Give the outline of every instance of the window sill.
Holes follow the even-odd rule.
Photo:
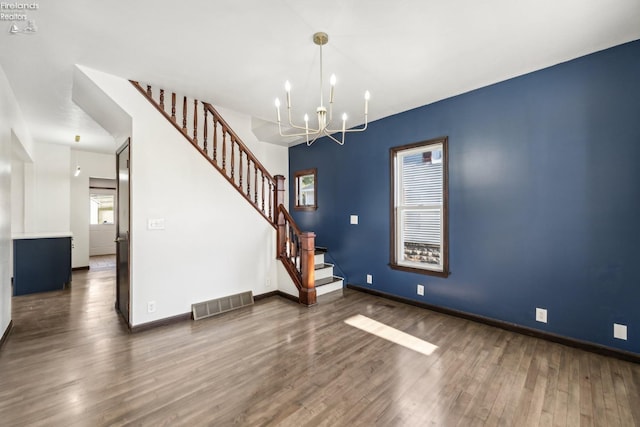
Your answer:
[[[295,205],[294,210],[299,211],[313,211],[317,210],[317,206],[296,206]]]
[[[414,273],[427,275],[441,277],[445,278],[450,275],[450,271],[439,271],[424,269],[413,267],[406,266],[393,263],[389,263],[389,267],[395,270]]]

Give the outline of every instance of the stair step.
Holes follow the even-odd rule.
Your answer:
[[[316,281],[322,279],[329,278],[333,277],[334,272],[333,269],[333,264],[325,263],[321,263],[323,264],[316,264],[314,273]]]
[[[327,249],[323,247],[315,247],[315,254],[314,263],[317,264],[321,264],[325,262],[325,258],[324,257],[325,253],[327,253]]]
[[[317,296],[323,295],[335,291],[343,289],[344,278],[336,276],[332,276],[330,277],[316,280],[315,282],[316,292]]]

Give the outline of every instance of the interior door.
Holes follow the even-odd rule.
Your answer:
[[[116,290],[116,309],[122,316],[128,325],[130,325],[130,241],[129,237],[130,219],[130,187],[129,150],[130,138],[117,152],[116,160],[117,172],[117,203],[116,256],[117,271]]]

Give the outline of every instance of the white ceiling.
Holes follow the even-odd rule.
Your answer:
[[[157,84],[263,120],[275,120],[274,98],[283,96],[283,82],[291,80],[295,114],[313,113],[319,98],[319,53],[311,38],[314,31],[327,31],[330,40],[323,50],[326,79],[333,71],[337,76],[336,113],[348,112],[355,126],[363,110],[363,92],[371,91],[370,120],[381,118],[619,44],[640,38],[640,0],[393,0],[327,0],[323,2],[303,0],[194,0],[181,2],[162,0],[60,0],[38,2],[39,10],[26,12],[39,28],[37,34],[8,34],[10,22],[0,20],[0,64],[8,77],[35,141],[74,145],[74,134],[83,135],[78,149],[114,152],[114,140],[71,100],[73,65],[80,64],[130,79]]]

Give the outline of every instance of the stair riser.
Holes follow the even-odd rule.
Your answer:
[[[315,265],[322,264],[325,262],[324,259],[324,253],[319,253],[321,254],[315,254],[314,261],[314,263]]]
[[[319,296],[342,289],[343,287],[343,280],[339,280],[330,284],[324,285],[316,288],[316,295]]]
[[[330,277],[332,277],[334,273],[333,271],[333,267],[331,266],[332,267],[327,267],[320,269],[315,270],[315,273],[314,271],[315,277],[314,275],[315,280],[322,279]]]

